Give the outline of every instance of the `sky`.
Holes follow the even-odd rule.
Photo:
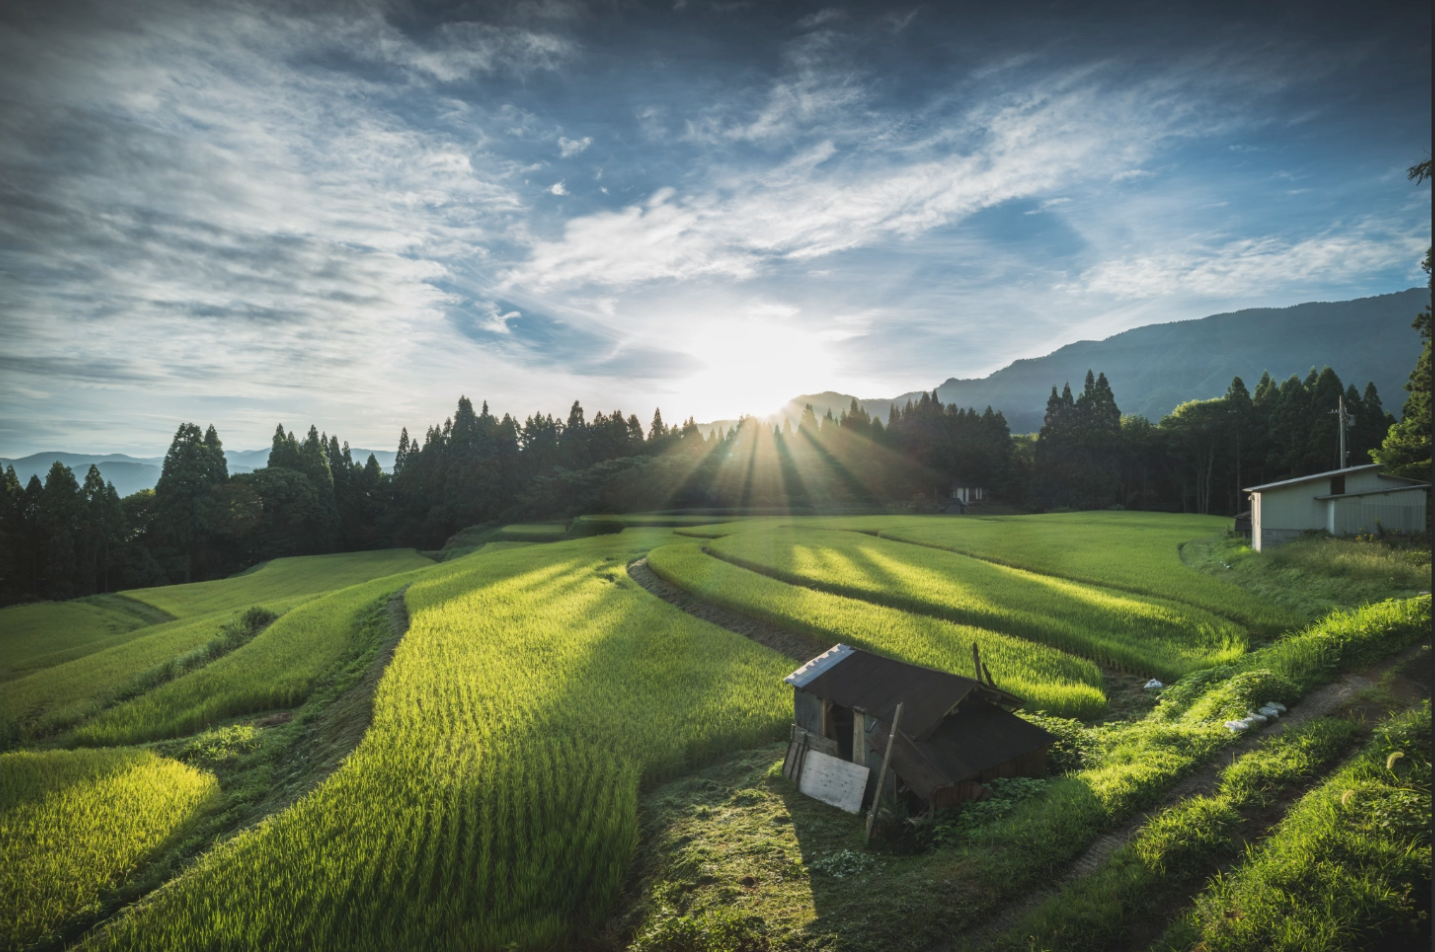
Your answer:
[[[0,455],[57,450],[158,455],[182,421],[215,425],[229,448],[264,447],[277,422],[302,433],[312,422],[356,446],[387,448],[449,415],[461,394],[518,417],[584,408],[703,421],[771,411],[796,394],[828,390],[886,398],[1138,326],[1249,307],[1356,298],[1418,286],[1431,228],[1430,190],[1406,179],[1431,146],[1430,5],[1418,3],[1033,3],[567,2],[43,2],[9,2],[0,17]]]

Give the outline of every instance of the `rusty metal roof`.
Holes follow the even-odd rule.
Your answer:
[[[901,725],[903,732],[916,739],[923,739],[940,725],[944,717],[970,695],[998,704],[1014,707],[1022,706],[1022,699],[974,679],[892,659],[843,645],[839,645],[804,665],[786,679],[800,690],[831,702],[856,709],[890,723],[898,703],[905,704]]]

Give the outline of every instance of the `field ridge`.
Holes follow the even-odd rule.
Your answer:
[[[627,566],[628,576],[650,593],[694,617],[712,623],[762,644],[799,662],[805,662],[827,650],[830,646],[809,636],[702,599],[683,590],[659,577],[648,564],[647,557],[642,557]]]
[[[1102,580],[1091,577],[1055,572],[953,545],[941,545],[888,534],[888,530],[878,529],[875,533],[858,529],[839,529],[835,531],[847,531],[875,535],[880,539],[950,552],[1009,568],[1080,584],[1115,590],[1128,594],[1151,597],[1153,593],[1140,587],[1114,580]],[[1162,593],[1156,597],[1213,613],[1242,626],[1249,627],[1249,621],[1233,611],[1215,605],[1203,604],[1178,594]],[[1178,559],[1185,545],[1181,543],[1178,547]]]
[[[1011,928],[1025,916],[1056,896],[1064,889],[1097,872],[1111,856],[1125,846],[1158,813],[1190,798],[1209,795],[1218,788],[1222,771],[1232,762],[1290,730],[1319,718],[1330,716],[1349,703],[1361,692],[1377,686],[1382,673],[1410,661],[1429,648],[1432,639],[1426,638],[1389,657],[1347,673],[1324,685],[1313,689],[1292,705],[1288,713],[1266,729],[1248,734],[1222,750],[1222,757],[1210,759],[1196,770],[1171,786],[1162,799],[1127,819],[1123,824],[1100,835],[1045,888],[1034,891],[998,911],[991,918],[958,936],[977,947]],[[1307,785],[1312,788],[1341,768],[1339,762]]]
[[[227,821],[222,817],[200,838],[203,843],[182,848],[183,856],[163,854],[151,858],[146,865],[152,869],[168,866],[168,874],[148,882],[97,918],[85,921],[81,931],[64,933],[68,941],[76,942],[84,935],[96,935],[110,923],[145,904],[225,839],[261,824],[292,806],[333,774],[362,741],[373,721],[375,691],[410,623],[404,596],[407,584],[390,596],[382,611],[386,629],[378,640],[364,648],[347,671],[333,671],[327,690],[321,687],[295,711],[283,711],[241,719],[263,729],[278,728],[292,735],[280,753],[282,759],[263,799],[248,802]],[[161,746],[179,746],[209,731],[170,741]],[[97,748],[112,751],[133,751],[133,747]]]

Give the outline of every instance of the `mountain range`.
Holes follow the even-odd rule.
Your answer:
[[[983,378],[950,378],[934,387],[942,402],[982,410],[988,405],[1003,412],[1013,433],[1038,431],[1051,389],[1068,383],[1079,390],[1088,369],[1106,374],[1122,412],[1158,420],[1182,402],[1221,396],[1234,376],[1241,376],[1251,391],[1265,370],[1278,380],[1328,365],[1357,390],[1374,381],[1386,409],[1398,414],[1405,397],[1402,387],[1421,350],[1420,338],[1410,324],[1415,314],[1431,302],[1427,288],[1341,302],[1311,302],[1284,308],[1247,309],[1198,319],[1142,326],[1099,341],[1076,341],[1041,357],[1019,360]],[[124,495],[156,485],[164,458],[48,452],[13,460],[0,458],[0,467],[13,465],[22,484],[34,473],[42,478],[56,459],[71,467],[80,480],[91,463]],[[835,417],[851,406],[853,395],[829,391],[795,397],[766,420],[780,426],[786,416],[796,425],[807,403],[820,418],[830,410]],[[269,450],[225,451],[230,473],[248,472],[267,464]],[[887,398],[857,398],[862,408],[885,421],[891,408],[921,397],[922,390]],[[361,449],[352,452],[360,462],[373,452],[384,471],[392,471],[395,452]],[[719,420],[699,425],[704,433],[734,425],[737,420]]]
[[[934,387],[942,402],[980,410],[989,405],[1003,412],[1013,433],[1038,431],[1052,387],[1069,383],[1079,391],[1088,369],[1107,375],[1121,411],[1157,421],[1183,402],[1222,396],[1235,375],[1252,391],[1265,370],[1279,381],[1295,373],[1303,378],[1312,367],[1332,366],[1343,382],[1363,391],[1366,382],[1374,382],[1386,409],[1398,415],[1406,394],[1401,390],[1420,352],[1421,342],[1410,322],[1431,301],[1428,288],[1417,289],[1341,302],[1312,302],[1289,307],[1248,309],[1197,319],[1142,326],[1099,341],[1077,341],[1041,357],[1019,360],[983,378],[950,378]],[[836,416],[849,407],[854,396],[830,391],[796,397],[767,419],[779,426],[787,416],[796,425],[806,403],[821,417],[829,410]],[[891,407],[921,397],[919,390],[888,398],[857,398],[863,409],[886,420]],[[703,425],[704,432],[737,423],[733,419]]]

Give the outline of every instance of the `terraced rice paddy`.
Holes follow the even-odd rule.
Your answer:
[[[1186,602],[1232,619],[1264,634],[1274,634],[1299,620],[1286,611],[1261,600],[1239,586],[1188,567],[1180,559],[1181,544],[1221,533],[1230,527],[1228,518],[1127,512],[1086,512],[1037,516],[924,519],[878,525],[881,536],[908,542],[933,546],[991,561],[1078,581]]]
[[[142,630],[142,636],[6,683],[0,694],[0,739],[11,741],[20,734],[41,735],[63,729],[88,718],[125,693],[152,670],[207,643],[230,616],[226,611],[166,623]]]
[[[181,618],[210,613],[240,611],[254,604],[277,610],[276,605],[287,607],[312,597],[384,576],[388,576],[432,565],[433,561],[410,549],[391,549],[324,556],[275,559],[235,578],[130,591],[123,594]]]
[[[957,845],[907,858],[887,857],[865,871],[874,888],[852,897],[848,925],[886,917],[877,947],[923,948],[1044,883],[1096,837],[1157,804],[1170,787],[1236,738],[1220,726],[1221,713],[1278,683],[1292,697],[1422,638],[1429,627],[1429,595],[1337,614],[1247,653],[1243,626],[1258,628],[1280,613],[1258,607],[1201,608],[1224,584],[1165,556],[1210,524],[1177,518],[1090,513],[1074,526],[1090,545],[1140,537],[1150,526],[1165,540],[1114,546],[1128,562],[1163,566],[1102,567],[1120,558],[1098,553],[1084,580],[1054,570],[1060,558],[980,559],[932,542],[969,533],[1008,555],[1036,552],[1051,529],[1018,522],[1018,546],[977,527],[998,520],[875,517],[800,520],[784,516],[681,527],[629,524],[617,533],[554,542],[491,542],[438,565],[409,551],[281,560],[234,579],[131,593],[181,620],[74,641],[70,648],[100,648],[8,682],[0,693],[0,722],[16,738],[39,736],[43,744],[158,744],[184,758],[186,739],[207,729],[276,735],[309,730],[302,714],[273,734],[238,719],[299,705],[327,675],[378,643],[392,594],[406,586],[409,626],[372,697],[373,722],[342,766],[294,803],[266,820],[204,849],[172,882],[84,935],[81,949],[560,949],[590,942],[612,913],[628,879],[641,830],[638,794],[655,783],[786,736],[792,692],[781,680],[794,664],[760,644],[675,609],[629,579],[626,566],[645,554],[654,572],[702,600],[832,643],[841,642],[967,675],[974,641],[999,685],[1027,699],[1027,710],[1094,718],[1107,708],[1099,664],[1171,678],[1191,671],[1147,717],[1090,730],[1070,725],[1090,747],[1079,767],[1045,784],[1042,794],[965,836]],[[0,757],[0,825],[4,826],[0,933],[16,949],[57,928],[73,934],[119,885],[203,815],[203,827],[223,812],[212,807],[216,777],[157,755],[151,748],[28,751]],[[221,625],[253,604],[285,613],[250,642],[182,676],[117,704],[111,702],[150,669],[211,640]],[[943,906],[939,916],[862,905],[884,893],[882,864],[893,863],[916,894]],[[814,923],[824,912],[814,856],[767,866],[807,884]],[[1249,797],[1262,798],[1284,761],[1250,758],[1243,776]],[[715,884],[709,891],[731,908],[761,907],[761,889]],[[702,890],[718,857],[694,854],[682,889]],[[861,824],[820,804],[803,813],[858,836]],[[1173,598],[1140,593],[1191,572]],[[795,795],[769,770],[767,804]],[[714,827],[741,803],[693,819]]]
[[[648,563],[659,577],[705,600],[833,643],[842,642],[911,662],[971,675],[973,643],[979,645],[983,661],[993,671],[998,686],[1026,699],[1028,709],[1075,717],[1096,717],[1105,706],[1101,674],[1093,663],[1050,647],[986,630],[797,586],[793,586],[706,555],[695,542],[654,548]]]
[[[68,602],[21,605],[0,609],[0,682],[11,680],[142,636],[145,627],[173,619],[164,612],[120,596],[97,596]]]
[[[1246,652],[1246,634],[1240,626],[1220,616],[1186,605],[1090,586],[1012,568],[932,548],[890,541],[855,532],[785,528],[761,528],[726,536],[710,544],[712,555],[792,583],[1042,642],[1108,666],[1173,681],[1196,668],[1231,662]]]
[[[624,573],[623,565],[667,533],[627,534],[506,552],[501,560],[475,555],[408,589],[412,625],[378,690],[374,725],[360,747],[333,778],[274,820],[219,847],[145,907],[113,924],[91,947],[196,949],[221,947],[475,949],[560,943],[592,926],[616,895],[635,844],[637,783],[783,732],[791,694],[780,682],[790,663],[742,637],[688,617],[639,589]]]
[[[308,602],[288,612],[250,642],[214,662],[100,714],[76,732],[72,742],[85,745],[130,744],[197,733],[223,719],[253,712],[297,706],[303,701],[318,679],[354,647],[356,633],[364,614],[382,613],[390,596],[410,580],[412,573],[352,586]]]
[[[0,844],[4,847],[0,868],[0,949],[13,950],[27,947],[97,900],[101,891],[116,884],[179,831],[216,795],[218,788],[213,776],[147,751],[87,751],[13,752],[0,756]]]

